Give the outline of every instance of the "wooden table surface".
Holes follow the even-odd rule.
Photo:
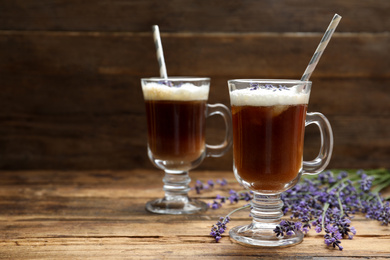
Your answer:
[[[176,216],[151,214],[145,211],[145,203],[149,200],[163,195],[162,186],[163,173],[159,171],[134,170],[130,171],[0,171],[0,259],[84,259],[88,258],[101,259],[173,259],[177,258],[210,259],[294,258],[298,259],[307,258],[390,258],[390,226],[381,226],[378,222],[365,219],[363,215],[356,215],[351,224],[357,229],[357,234],[353,240],[342,239],[343,252],[325,246],[322,235],[311,230],[302,243],[293,247],[281,248],[264,248],[243,246],[232,241],[226,232],[218,244],[209,235],[211,225],[238,205],[227,205],[217,210],[210,210],[202,214]],[[202,192],[199,196],[191,190],[192,197],[197,197],[209,203],[216,194],[226,194],[230,188],[239,190],[239,185],[235,182],[232,172],[194,172],[190,174],[193,180],[205,180],[226,178],[229,183],[227,187]],[[249,222],[248,211],[242,211],[232,216],[232,220],[228,228]]]

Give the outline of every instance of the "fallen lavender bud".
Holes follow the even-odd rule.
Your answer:
[[[219,221],[216,224],[212,226],[211,230],[210,235],[214,237],[216,242],[217,242],[221,239],[221,235],[225,232],[226,228],[226,225],[230,220],[229,216],[224,217],[220,217]]]
[[[324,235],[325,241],[324,241],[327,246],[333,246],[333,248],[338,247],[339,250],[343,250],[343,247],[340,245],[341,243],[340,239],[342,239],[342,236],[338,230],[338,228],[328,224],[325,229],[326,234]]]
[[[295,231],[302,231],[302,226],[303,226],[301,222],[291,222],[287,220],[282,220],[279,225],[278,224],[274,230],[274,233],[275,231],[277,237],[290,236],[295,234]]]
[[[226,179],[219,180],[219,179],[214,182],[213,180],[208,180],[206,185],[202,181],[198,180],[195,182],[195,186],[192,188],[190,189],[195,189],[196,193],[199,194],[202,192],[200,191],[212,189],[215,187],[215,183],[217,183],[221,186],[226,186],[227,184],[227,183]]]

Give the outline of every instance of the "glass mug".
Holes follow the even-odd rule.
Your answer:
[[[302,174],[317,174],[325,169],[330,160],[333,148],[333,136],[331,127],[325,116],[320,113],[307,113],[307,109],[311,87],[311,81],[285,80],[238,79],[228,81],[232,113],[233,129],[233,170],[236,178],[245,188],[254,192],[252,203],[251,215],[253,219],[251,224],[230,229],[230,236],[237,241],[246,244],[262,246],[282,246],[291,245],[301,242],[303,238],[302,232],[296,232],[292,236],[277,237],[273,231],[283,216],[282,208],[283,204],[279,196],[282,192],[296,185]],[[315,124],[319,127],[321,138],[321,145],[319,155],[312,161],[303,161],[304,131],[306,125]]]
[[[148,134],[148,155],[152,163],[157,167],[165,171],[164,184],[165,197],[148,202],[145,207],[149,212],[164,214],[190,214],[207,210],[207,204],[198,200],[190,199],[188,195],[190,179],[188,171],[200,165],[206,156],[215,157],[221,157],[232,145],[231,116],[230,110],[222,104],[207,104],[210,82],[210,78],[190,77],[169,77],[168,79],[160,78],[143,78],[141,81],[146,110]],[[205,118],[213,115],[221,115],[225,122],[226,132],[224,140],[220,145],[208,145],[205,141]]]

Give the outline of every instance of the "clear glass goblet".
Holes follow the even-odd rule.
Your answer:
[[[252,223],[231,229],[229,235],[235,240],[241,243],[252,245],[273,247],[293,245],[301,242],[303,238],[302,232],[297,231],[292,235],[281,237],[277,237],[274,230],[284,215],[282,211],[283,203],[280,197],[281,193],[297,184],[302,174],[316,174],[324,170],[330,160],[333,147],[333,136],[331,127],[325,116],[320,113],[307,113],[307,109],[311,87],[311,81],[287,80],[271,80],[243,79],[241,80],[229,80],[228,82],[232,113],[233,129],[233,170],[236,178],[245,188],[254,192],[251,211]],[[319,128],[321,136],[321,147],[318,155],[313,161],[303,161],[304,132],[306,125],[316,124]]]
[[[188,171],[200,165],[205,156],[220,157],[231,147],[232,139],[230,110],[222,104],[207,104],[210,82],[210,78],[188,77],[169,77],[168,79],[160,78],[145,78],[141,80],[146,109],[148,133],[148,155],[152,163],[157,167],[165,171],[164,184],[165,197],[147,202],[146,207],[149,212],[164,214],[190,214],[206,210],[208,204],[188,197],[190,179]],[[206,118],[213,115],[220,115],[224,120],[226,129],[224,141],[218,145],[208,145],[205,141],[205,126]]]

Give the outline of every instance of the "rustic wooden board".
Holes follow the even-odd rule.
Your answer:
[[[387,0],[376,1],[372,0],[359,1],[349,0],[340,1],[332,0],[322,2],[307,0],[279,0],[267,1],[247,0],[243,1],[225,0],[200,1],[194,0],[171,0],[167,2],[162,2],[157,0],[135,1],[107,0],[88,1],[66,0],[51,1],[43,0],[36,2],[16,0],[12,1],[1,1],[0,29],[13,30],[45,30],[68,31],[149,31],[152,24],[159,24],[163,31],[222,32],[257,32],[261,31],[292,32],[323,32],[335,12],[340,13],[344,18],[338,31],[357,32],[375,32],[388,31],[390,24],[388,13],[390,5]]]
[[[2,88],[0,116],[0,168],[7,169],[83,169],[110,168],[123,169],[144,167],[153,168],[146,155],[146,124],[142,94],[140,87],[140,78],[158,74],[151,33],[112,33],[32,32],[2,31],[0,35],[0,70]],[[367,168],[380,167],[389,167],[389,118],[390,98],[389,92],[390,61],[389,52],[382,52],[390,44],[390,37],[386,34],[336,34],[315,73],[309,111],[321,111],[331,119],[335,136],[335,149],[331,167]],[[226,80],[233,78],[299,78],[321,35],[268,34],[204,34],[179,33],[175,34],[163,34],[169,71],[179,76],[194,70],[194,75],[209,75],[212,80],[210,103],[229,104]],[[224,158],[207,158],[200,169],[231,170],[231,150]],[[314,127],[307,130],[305,158],[314,158],[318,149],[318,133]],[[217,144],[223,134],[221,119],[208,119],[208,140]]]
[[[277,250],[273,249],[261,249],[241,246],[228,241],[218,244],[213,244],[201,242],[194,242],[194,240],[198,241],[199,237],[186,237],[171,243],[161,243],[161,238],[155,239],[151,238],[145,239],[141,244],[133,244],[131,238],[83,238],[71,239],[58,239],[42,238],[31,241],[17,240],[4,245],[3,257],[14,257],[18,259],[51,259],[81,259],[85,258],[104,259],[162,259],[166,258],[173,259],[181,259],[185,258],[198,259],[210,258],[217,259],[234,259],[246,257],[244,259],[283,259],[288,257],[288,259],[359,259],[384,259],[389,257],[388,250],[382,250],[390,241],[387,239],[380,240],[376,239],[365,239],[364,247],[347,250],[341,252],[329,250],[323,246],[319,246],[317,240],[306,239],[297,247],[306,249],[301,251],[291,248],[286,248]],[[15,251],[16,244],[20,250]],[[349,244],[353,241],[345,241]],[[158,245],[155,240],[159,241]]]
[[[39,168],[48,169],[52,168],[75,169],[106,168],[113,167],[118,169],[123,168],[137,168],[141,167],[154,168],[147,157],[146,144],[146,133],[141,126],[146,127],[142,116],[105,117],[96,119],[88,117],[67,117],[59,119],[54,117],[28,117],[8,118],[1,128],[3,132],[10,131],[11,133],[0,137],[0,142],[4,154],[0,160],[0,166],[7,169],[14,168],[26,169],[31,168]],[[390,153],[389,118],[385,117],[358,116],[354,118],[339,116],[328,116],[334,131],[335,145],[330,167],[347,168],[388,167],[388,157]],[[318,152],[320,140],[318,131],[314,126],[307,129],[305,144],[305,160],[312,159]],[[199,169],[226,170],[231,170],[232,164],[232,150],[220,158],[206,158]],[[208,134],[209,140],[221,138],[222,131],[216,129]],[[133,122],[139,122],[139,128],[131,128]],[[28,128],[28,136],[24,133]]]
[[[139,78],[159,75],[150,26],[159,23],[169,75],[209,76],[212,80],[210,102],[229,104],[226,80],[233,78],[300,78],[334,12],[341,14],[343,18],[312,78],[313,89],[309,110],[324,112],[331,121],[335,135],[335,152],[330,167],[390,167],[389,155],[390,61],[389,50],[390,2],[386,0],[357,2],[352,0],[315,2],[308,0],[265,1],[247,0],[238,2],[230,0],[193,1],[123,1],[113,0],[81,1],[67,0],[30,2],[21,0],[0,2],[0,76],[1,80],[0,111],[0,169],[132,169],[142,167],[153,168],[146,155],[146,124]],[[199,169],[231,170],[232,151],[223,158],[207,158]],[[313,158],[318,150],[318,135],[315,128],[307,128],[305,158]],[[221,119],[208,119],[208,142],[218,143],[223,135]]]
[[[129,171],[0,171],[0,258],[23,259],[61,259],[102,258],[117,259],[128,258],[133,259],[190,258],[195,259],[199,258],[234,259],[238,257],[253,258],[291,258],[295,259],[316,258],[324,259],[331,258],[390,258],[390,226],[381,226],[378,222],[368,220],[359,214],[353,220],[352,224],[358,232],[353,240],[342,240],[343,251],[334,250],[325,246],[321,234],[316,234],[312,229],[299,246],[277,249],[247,247],[232,242],[226,232],[218,244],[208,235],[211,225],[238,205],[226,205],[218,210],[209,210],[202,214],[178,216],[153,214],[145,212],[144,205],[150,198],[162,196],[160,179],[162,174],[158,171],[136,170]],[[239,186],[230,172],[194,171],[190,177],[202,180],[227,178],[229,183],[227,187],[203,192],[195,197],[208,201],[217,194],[227,194],[230,188],[238,190]],[[247,210],[234,214],[229,227],[244,224],[250,221]],[[190,192],[195,196],[195,191]]]
[[[61,32],[48,32],[0,31],[1,62],[0,67],[2,75],[6,75],[58,77],[64,76],[71,77],[67,80],[76,80],[74,76],[90,80],[101,74],[116,77],[123,74],[139,78],[145,76],[158,76],[158,69],[151,32],[147,33]],[[170,75],[211,76],[226,76],[232,78],[252,77],[269,78],[300,78],[324,33],[303,34],[257,33],[198,34],[192,33],[161,33],[168,72]],[[336,33],[332,39],[315,72],[315,77],[340,78],[388,78],[390,74],[390,66],[388,47],[390,43],[389,33],[342,34]]]
[[[47,120],[60,119],[64,117],[74,117],[74,124],[78,124],[77,117],[89,117],[93,120],[98,120],[104,117],[116,117],[145,116],[145,111],[139,77],[121,75],[115,76],[99,76],[95,79],[81,76],[69,75],[69,77],[59,76],[54,78],[42,75],[38,76],[26,76],[28,80],[22,79],[16,75],[3,75],[2,80],[2,93],[0,97],[2,105],[0,115],[6,119],[29,117],[47,117]],[[373,79],[365,78],[338,78],[334,79],[313,77],[313,83],[309,107],[309,111],[319,111],[329,116],[377,116],[381,117],[390,115],[390,99],[389,94],[390,78]],[[211,80],[211,86],[209,98],[209,103],[223,103],[229,107],[230,103],[227,85],[228,76],[213,76]],[[145,129],[146,120],[132,124],[138,128]],[[127,126],[116,130],[125,131]],[[213,123],[214,119],[207,123]],[[57,87],[52,87],[54,83]]]

